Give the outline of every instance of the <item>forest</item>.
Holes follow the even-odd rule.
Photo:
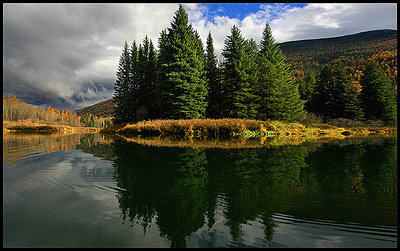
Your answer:
[[[20,121],[26,123],[33,123],[51,125],[68,125],[74,127],[91,127],[102,128],[106,127],[111,126],[112,123],[110,118],[100,118],[92,114],[88,113],[83,114],[82,116],[78,116],[75,112],[67,109],[61,110],[54,108],[50,106],[40,108],[26,103],[20,100],[14,96],[12,97],[8,96],[6,99],[3,95],[3,121]]]
[[[353,79],[353,83],[357,85],[360,79],[362,70],[366,62],[370,59],[376,60],[382,68],[390,76],[392,83],[397,91],[397,30],[374,30],[340,37],[319,39],[295,41],[286,42],[279,44],[287,59],[287,63],[291,66],[294,71],[294,75],[297,80],[304,78],[306,72],[310,71],[317,74],[325,64],[334,64],[341,61]]]
[[[222,54],[223,58],[222,62],[217,62],[211,31],[208,35],[205,49],[198,33],[191,25],[186,10],[180,5],[174,16],[170,27],[161,31],[158,41],[158,52],[152,42],[146,35],[141,45],[134,42],[130,45],[125,41],[118,67],[113,100],[115,101],[114,124],[133,123],[144,120],[167,119],[241,118],[239,119],[278,120],[290,122],[300,122],[310,117],[319,117],[325,122],[331,119],[346,119],[358,121],[380,121],[385,125],[397,125],[397,75],[394,84],[386,69],[382,68],[382,64],[379,60],[379,54],[374,54],[357,66],[359,70],[355,75],[341,59],[321,65],[318,70],[305,72],[301,77],[297,76],[293,63],[289,63],[273,36],[269,23],[265,27],[260,44],[251,39],[245,39],[236,25],[231,28],[231,34],[226,37]]]

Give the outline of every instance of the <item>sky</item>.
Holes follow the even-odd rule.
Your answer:
[[[146,34],[157,48],[159,35],[162,30],[169,27],[175,12],[178,8],[179,3],[145,3],[141,4],[109,3],[94,4],[73,3],[66,4],[56,3],[3,3],[3,96],[13,95],[30,104],[41,107],[50,106],[60,109],[76,110],[112,98],[119,58],[125,41],[130,45],[134,41],[141,44]],[[240,28],[242,35],[247,39],[253,38],[259,44],[266,22],[270,24],[273,36],[278,43],[297,40],[323,38],[340,36],[378,29],[397,29],[397,3],[303,3],[299,4],[289,3],[182,3],[188,13],[190,22],[200,35],[204,44],[208,33],[212,34],[215,49],[219,60],[223,60],[221,54],[225,40],[234,24]]]

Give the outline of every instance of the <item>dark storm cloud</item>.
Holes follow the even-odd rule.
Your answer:
[[[3,95],[14,95],[31,104],[61,108],[76,109],[99,102],[112,97],[113,89],[119,57],[125,41],[141,43],[146,35],[157,45],[160,31],[168,27],[179,4],[174,3],[134,4],[3,4]],[[262,4],[259,11],[237,16],[246,16],[241,19],[225,15],[223,9],[210,19],[207,5],[184,4],[194,28],[198,31],[204,44],[210,30],[211,31],[217,55],[220,60],[225,39],[230,33],[232,25],[237,25],[246,39],[252,38],[259,42],[266,22],[270,23],[273,34],[277,42],[339,36],[375,29],[397,29],[397,3],[317,3],[301,5],[273,4]]]
[[[109,62],[112,62],[110,50],[119,50],[121,41],[105,40],[110,32],[119,28],[129,21],[129,16],[126,9],[112,5],[84,5],[28,4],[4,4],[3,21],[3,95],[11,94],[37,105],[66,106],[72,110],[79,106],[71,96],[81,91],[81,96],[86,93],[99,92],[95,95],[88,95],[85,101],[85,97],[81,97],[82,102],[105,97],[111,98],[112,88],[98,88],[98,82],[112,86],[115,75],[115,67],[107,72],[92,64],[97,61],[109,57]],[[80,70],[85,69],[91,74],[79,75]],[[89,82],[97,83],[90,86],[82,84]]]

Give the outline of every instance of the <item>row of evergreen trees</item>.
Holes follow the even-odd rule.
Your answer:
[[[342,64],[333,67],[327,66],[321,70],[316,79],[310,73],[300,84],[296,83],[289,67],[285,62],[285,57],[273,37],[270,27],[267,23],[259,45],[252,39],[244,39],[238,27],[233,26],[230,35],[225,39],[222,63],[219,67],[213,45],[212,33],[208,35],[205,50],[199,35],[189,22],[188,15],[184,8],[180,5],[169,28],[162,30],[158,41],[159,51],[155,50],[152,41],[146,37],[138,47],[135,40],[131,47],[125,42],[118,68],[114,97],[116,107],[114,115],[116,124],[134,122],[146,119],[239,118],[267,120],[299,121],[305,118],[306,112],[312,112],[326,118],[373,119],[380,119],[391,125],[397,123],[397,100],[386,75],[372,62],[367,65],[361,82],[362,88],[361,95],[352,86],[351,80]]]
[[[327,65],[318,73],[316,79],[312,73],[308,72],[305,77],[299,84],[299,92],[302,100],[306,101],[305,106],[306,111],[314,113],[323,117],[331,119],[344,118],[356,120],[381,120],[387,125],[397,125],[397,97],[389,76],[379,66],[377,62],[373,60],[369,60],[364,67],[360,81],[361,89],[359,93],[352,83],[351,77],[346,71],[342,63],[340,62],[332,67]]]
[[[137,46],[135,40],[130,48],[126,41],[120,59],[115,86],[114,98],[117,106],[114,113],[116,123],[133,122],[146,119],[228,118],[267,119],[277,119],[291,121],[305,118],[304,103],[300,98],[297,87],[288,66],[284,62],[285,58],[275,42],[270,28],[267,24],[263,33],[262,43],[258,46],[253,39],[248,40],[244,39],[238,27],[233,26],[231,33],[225,40],[222,67],[219,67],[213,45],[211,32],[208,36],[205,51],[199,35],[189,22],[188,15],[184,8],[180,5],[171,23],[171,27],[164,30],[160,33],[158,53],[154,47],[152,41],[146,37],[141,45]]]

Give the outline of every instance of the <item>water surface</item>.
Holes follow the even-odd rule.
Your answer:
[[[67,136],[56,135],[6,134],[3,139],[3,247],[397,247],[397,138],[361,138],[289,145],[246,148],[168,147],[152,146],[108,138],[100,134],[73,135]]]

